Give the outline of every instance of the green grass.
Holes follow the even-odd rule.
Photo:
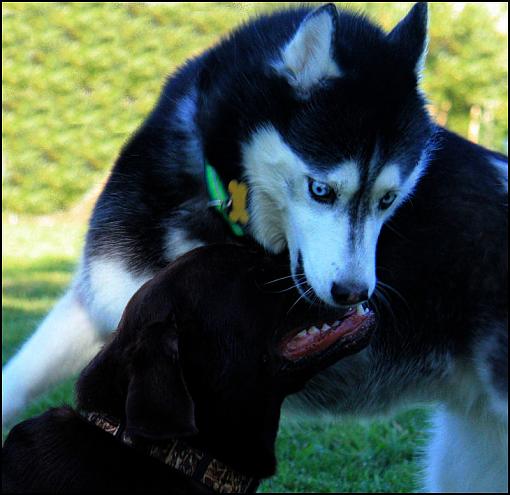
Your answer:
[[[328,492],[403,492],[416,491],[417,451],[424,441],[428,413],[423,409],[402,413],[391,419],[366,423],[352,421],[304,420],[297,423],[284,418],[277,443],[279,464],[277,476],[261,484],[260,492],[301,492],[305,491]],[[3,307],[2,362],[6,362],[51,307],[70,281],[79,253],[85,228],[84,221],[69,215],[61,217],[32,218],[21,216],[14,224],[5,217],[3,232]],[[55,390],[41,398],[26,411],[23,419],[38,414],[52,406],[73,402],[73,380],[69,380]]]
[[[2,365],[8,360],[31,333],[64,290],[70,279],[76,263],[84,230],[84,224],[58,219],[58,227],[54,225],[55,219],[22,219],[15,225],[4,219],[2,237],[2,278],[3,282],[2,307]],[[51,406],[71,400],[73,393],[73,380],[69,380],[39,399],[35,404],[31,405],[22,417],[27,418],[39,413]]]
[[[4,2],[2,6],[2,115],[4,211],[23,213],[45,214],[65,209],[79,201],[83,194],[105,177],[122,145],[141,123],[155,103],[165,78],[186,59],[201,52],[255,13],[270,11],[283,3],[227,2],[158,4],[91,2],[16,3]],[[484,110],[481,122],[481,143],[503,151],[507,129],[507,96],[505,91],[507,78],[507,35],[496,30],[497,21],[507,12],[501,4],[499,17],[493,19],[481,4],[469,3],[464,16],[457,16],[451,2],[431,2],[431,41],[424,86],[437,114],[450,107],[448,126],[466,136],[471,104],[480,105]],[[359,2],[342,5],[368,14],[386,29],[391,29],[410,7],[410,2],[369,3]]]
[[[198,3],[185,7],[128,3],[4,3],[2,7],[3,85],[2,100],[3,108],[4,179],[6,187],[2,205],[9,211],[44,214],[66,208],[74,203],[95,183],[105,176],[123,144],[139,125],[155,103],[165,78],[187,58],[197,54],[215,42],[224,34],[259,8],[254,4],[216,4]],[[272,6],[263,5],[262,9],[268,11]]]

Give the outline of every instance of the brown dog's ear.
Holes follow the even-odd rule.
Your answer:
[[[128,434],[150,438],[174,437],[191,435],[197,432],[194,416],[194,405],[183,378],[179,356],[178,331],[167,287],[154,279],[139,290],[127,305],[114,338],[92,361],[85,369],[78,380],[77,391],[78,407],[85,410],[121,416],[124,411],[126,418],[126,430]]]
[[[126,432],[131,435],[149,438],[159,438],[187,436],[197,433],[194,415],[194,404],[185,384],[180,363],[177,330],[173,321],[153,323],[140,330],[141,336],[129,364],[130,371],[125,408],[126,418]]]

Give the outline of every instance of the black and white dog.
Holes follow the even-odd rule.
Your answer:
[[[315,303],[347,308],[367,302],[378,311],[379,328],[369,348],[316,378],[299,397],[299,408],[356,414],[375,413],[419,401],[440,401],[427,457],[425,489],[433,491],[507,491],[507,159],[432,124],[417,84],[427,48],[427,6],[420,2],[388,35],[362,17],[326,5],[318,9],[299,8],[260,17],[188,63],[168,80],[157,106],[123,150],[93,211],[82,260],[73,284],[18,354],[6,365],[3,375],[3,422],[8,421],[36,395],[79,369],[93,356],[117,324],[131,294],[170,261],[197,246],[235,239],[244,230],[246,241],[255,241],[274,254],[288,250],[292,277],[303,298]],[[221,183],[228,185],[234,204],[221,191]]]

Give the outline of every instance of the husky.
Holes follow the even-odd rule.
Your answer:
[[[427,4],[419,2],[388,34],[362,16],[337,9],[334,5],[294,8],[258,17],[186,64],[169,78],[153,111],[122,150],[93,211],[80,264],[71,287],[3,371],[3,423],[8,422],[41,392],[83,368],[115,329],[125,306],[136,290],[171,261],[198,246],[222,242],[252,242],[285,259],[291,279],[305,301],[345,311],[355,306],[362,313],[367,305],[377,313],[377,329],[369,347],[316,377],[288,408],[313,413],[373,415],[420,403],[437,404],[431,438],[424,457],[424,489],[431,492],[460,491],[507,491],[508,310],[507,305],[507,215],[508,169],[506,157],[474,144],[432,123],[418,81],[427,56]]]

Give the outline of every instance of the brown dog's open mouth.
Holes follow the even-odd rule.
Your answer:
[[[372,311],[368,310],[360,310],[359,308],[350,310],[340,319],[330,322],[326,322],[314,325],[304,330],[292,332],[283,338],[278,346],[280,354],[286,359],[294,362],[314,355],[326,351],[335,344],[335,348],[342,345],[343,341],[349,347],[355,346],[363,341],[367,341],[367,336],[371,331],[375,324],[375,317]]]

